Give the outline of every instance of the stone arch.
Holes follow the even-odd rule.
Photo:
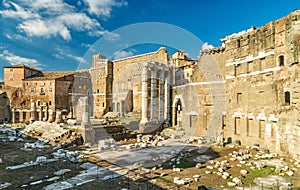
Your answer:
[[[284,58],[285,60],[284,55],[279,55],[278,58],[278,65],[280,66],[284,66],[285,62]]]
[[[175,107],[178,100],[180,100],[182,107],[183,109],[185,106],[184,101],[182,95],[175,95],[173,102],[172,107]]]
[[[184,102],[182,95],[176,95],[173,102],[172,107],[173,108],[172,115],[173,120],[172,125],[175,126],[179,126],[181,125],[182,117],[182,113],[183,113],[182,111],[184,108],[185,107]]]

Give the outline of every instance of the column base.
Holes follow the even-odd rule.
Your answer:
[[[95,130],[89,126],[83,126],[79,127],[77,131],[79,132],[77,133],[80,133],[83,139],[84,144],[88,144],[93,145],[96,143],[95,140]]]

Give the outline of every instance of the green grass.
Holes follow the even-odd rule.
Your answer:
[[[173,180],[173,178],[168,176],[164,176],[160,177],[160,178],[165,181],[172,182]]]
[[[255,175],[256,177],[260,177],[271,174],[275,173],[275,167],[271,166],[266,166],[268,167],[265,167],[260,170],[257,169],[253,170],[246,170],[248,171],[250,175]]]
[[[182,168],[187,168],[195,166],[195,163],[194,162],[180,161],[180,164],[175,164],[177,167]]]
[[[240,178],[243,183],[243,184],[247,185],[252,184],[254,179],[258,177],[265,177],[267,176],[275,173],[275,167],[273,166],[269,166],[265,167],[260,170],[256,169],[252,170],[247,170],[248,172],[245,177]]]

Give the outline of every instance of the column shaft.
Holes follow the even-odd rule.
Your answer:
[[[147,114],[148,110],[148,65],[146,64],[144,64],[142,70],[142,117],[141,122],[144,123],[148,122],[148,118]]]
[[[156,73],[157,72],[155,68],[153,68],[151,72],[151,113],[150,117],[151,121],[156,121],[157,119],[156,108],[157,110],[156,106],[157,98],[156,83],[156,79],[157,81],[156,76],[157,78]]]
[[[170,78],[169,73],[166,73],[165,78],[165,95],[164,93],[165,98],[164,96],[165,102],[164,117],[165,120],[169,121],[170,117],[169,115],[170,109]]]
[[[163,121],[164,119],[164,105],[165,107],[164,102],[165,99],[164,94],[165,94],[164,87],[164,71],[161,71],[160,73],[159,88],[159,121]]]

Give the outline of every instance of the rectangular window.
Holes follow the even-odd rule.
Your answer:
[[[51,106],[52,102],[50,100],[49,102],[49,106]]]
[[[240,118],[237,118],[237,116],[234,120],[234,134],[240,134]]]
[[[13,72],[13,70],[14,69],[10,68],[10,72]]]
[[[249,62],[248,61],[247,68],[247,72],[249,73],[253,72],[253,61]]]
[[[52,87],[49,87],[49,92],[52,92],[53,88],[52,90]]]
[[[262,120],[257,121],[259,122],[258,125],[259,130],[258,128],[259,131],[258,132],[258,137],[263,139],[265,135],[265,122]]]
[[[9,79],[11,81],[13,81],[13,76],[10,76]]]
[[[40,106],[40,100],[38,100],[37,103],[38,106]]]
[[[238,105],[241,104],[242,100],[242,93],[237,93],[237,103]]]
[[[40,87],[40,95],[45,95],[44,87]]]
[[[30,87],[30,92],[33,93],[34,91],[34,87]]]

